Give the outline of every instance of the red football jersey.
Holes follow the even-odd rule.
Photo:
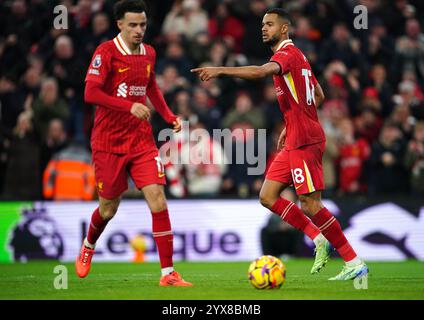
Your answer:
[[[313,144],[325,141],[325,134],[319,122],[316,109],[314,94],[314,89],[317,84],[317,80],[312,72],[308,61],[301,51],[289,39],[282,42],[280,46],[270,60],[279,64],[281,69],[281,74],[273,76],[278,101],[286,123],[286,134],[285,147],[289,150],[296,149],[302,146]]]
[[[88,70],[85,81],[93,81],[102,85],[102,91],[109,96],[133,102],[146,103],[146,96],[151,86],[157,88],[154,71],[156,56],[155,50],[150,45],[140,44],[140,54],[135,55],[130,52],[120,35],[111,40],[103,43],[97,47]],[[122,106],[122,111],[113,109],[100,105],[96,106],[94,125],[91,140],[92,149],[113,153],[121,153],[138,152],[152,147],[156,147],[150,123],[145,120],[140,120],[131,114],[127,102],[126,107]]]

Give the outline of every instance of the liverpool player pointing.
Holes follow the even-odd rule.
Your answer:
[[[201,80],[205,81],[220,76],[229,76],[247,79],[256,79],[272,75],[281,111],[284,115],[286,126],[280,135],[279,144],[280,152],[269,168],[260,193],[260,200],[262,204],[287,222],[303,232],[313,240],[316,246],[316,257],[311,273],[317,273],[324,267],[330,256],[332,248],[329,243],[337,250],[346,263],[341,273],[329,280],[347,280],[362,276],[368,273],[368,269],[366,265],[356,254],[345,237],[337,220],[323,205],[321,201],[321,192],[324,188],[323,180],[322,159],[325,143],[325,135],[318,120],[316,108],[324,100],[324,94],[314,75],[306,58],[287,36],[290,22],[288,13],[281,9],[271,9],[264,16],[262,26],[263,42],[271,46],[274,54],[268,63],[261,66],[196,68],[191,71],[198,73]],[[292,202],[280,197],[281,192],[293,183],[300,200],[302,211]],[[310,221],[303,213],[312,219]]]
[[[122,0],[115,4],[115,16],[120,32],[114,39],[99,45],[94,54],[86,76],[85,101],[97,105],[91,141],[99,201],[99,206],[92,215],[90,227],[76,262],[76,272],[81,277],[87,276],[97,240],[118,209],[121,195],[127,188],[128,174],[132,178],[138,188],[142,190],[152,214],[153,234],[158,249],[162,273],[159,285],[164,286],[191,286],[173,268],[173,236],[164,193],[165,175],[152,132],[152,128],[149,122],[150,111],[146,104],[146,95],[167,123],[172,124],[176,132],[181,129],[181,122],[169,109],[156,83],[154,69],[156,57],[155,50],[150,46],[142,43],[147,24],[144,2],[140,0]]]

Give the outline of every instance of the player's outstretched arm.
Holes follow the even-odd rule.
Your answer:
[[[325,98],[325,96],[321,87],[319,83],[316,84],[314,92],[315,94],[315,99],[316,107],[319,107],[321,105]]]
[[[226,76],[240,78],[250,80],[259,79],[271,75],[279,74],[281,70],[279,64],[273,62],[269,62],[261,66],[254,66],[232,67],[210,67],[196,68],[191,70],[191,72],[197,73],[202,81],[207,81],[214,78],[222,76]]]

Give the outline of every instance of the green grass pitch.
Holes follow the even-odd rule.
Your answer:
[[[370,270],[368,281],[368,289],[355,290],[353,281],[339,282],[328,281],[327,279],[341,271],[342,261],[338,259],[331,260],[325,269],[319,275],[310,275],[309,271],[313,261],[309,259],[295,259],[285,261],[287,268],[287,279],[282,288],[274,290],[255,290],[247,280],[247,270],[249,262],[204,263],[184,262],[176,262],[176,269],[181,272],[185,279],[194,283],[195,287],[179,288],[158,286],[160,272],[158,263],[135,264],[131,263],[93,263],[90,275],[84,279],[79,279],[75,274],[73,264],[64,264],[68,270],[68,289],[58,291],[53,285],[56,275],[53,271],[58,262],[33,262],[25,264],[0,264],[0,299],[132,299],[155,300],[212,300],[216,299],[229,300],[245,300],[325,299],[424,299],[424,262],[413,261],[399,262],[374,262],[368,263]]]

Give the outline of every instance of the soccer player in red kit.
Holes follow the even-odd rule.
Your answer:
[[[178,132],[181,128],[181,122],[169,109],[156,83],[154,70],[156,54],[152,47],[142,42],[146,29],[147,21],[145,4],[140,0],[122,0],[115,4],[114,11],[120,33],[113,39],[98,46],[94,54],[86,76],[85,101],[96,105],[95,117],[91,140],[96,183],[99,197],[99,206],[92,215],[91,222],[88,232],[76,261],[76,271],[79,277],[85,277],[89,272],[96,241],[117,211],[121,195],[128,187],[127,182],[129,174],[138,188],[142,190],[152,215],[153,234],[158,250],[162,272],[159,286],[191,286],[192,284],[183,280],[173,267],[173,236],[163,186],[165,182],[165,174],[152,132],[152,128],[149,122],[150,111],[146,104],[146,96],[166,122],[173,125],[174,131]]]
[[[270,166],[260,193],[260,202],[291,225],[302,231],[315,242],[316,250],[316,255],[314,264],[311,270],[312,274],[317,273],[323,268],[329,259],[333,247],[337,250],[346,263],[342,271],[330,280],[346,280],[364,276],[368,273],[368,267],[357,255],[344,235],[339,223],[333,215],[324,207],[321,201],[321,192],[324,188],[322,164],[322,159],[325,143],[325,136],[322,128],[318,120],[316,108],[320,105],[324,98],[324,94],[313,73],[307,59],[289,38],[288,33],[290,22],[290,17],[286,11],[276,8],[267,11],[263,19],[262,26],[263,42],[271,47],[274,53],[269,62],[261,66],[196,68],[191,71],[198,73],[202,81],[221,76],[227,76],[248,79],[257,79],[272,75],[280,108],[284,116],[286,125],[281,134],[278,143],[281,150]],[[281,191],[293,184],[301,203],[301,210],[292,202],[280,197]]]

